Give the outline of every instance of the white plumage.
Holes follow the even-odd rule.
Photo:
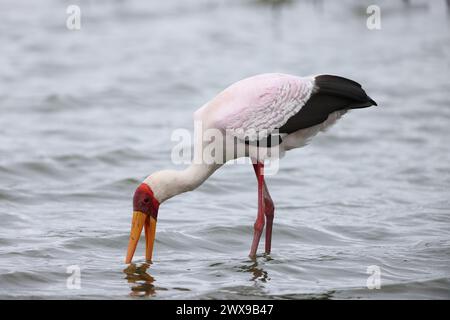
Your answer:
[[[279,73],[267,73],[244,79],[233,84],[219,94],[199,110],[196,118],[208,123],[213,127],[228,131],[241,140],[247,139],[251,141],[264,138],[276,129],[283,125],[305,105],[314,90],[314,77],[307,77],[303,78]]]

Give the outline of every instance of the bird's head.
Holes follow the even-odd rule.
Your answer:
[[[153,192],[149,185],[145,182],[142,182],[135,192],[133,200],[133,215],[129,242],[126,260],[125,263],[131,263],[134,254],[143,228],[145,229],[146,247],[146,260],[151,260],[152,256],[156,230],[156,225],[159,206],[159,202],[155,197]]]

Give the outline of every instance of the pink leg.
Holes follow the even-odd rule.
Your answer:
[[[272,199],[270,195],[266,184],[264,180],[264,176],[262,176],[263,184],[263,190],[264,208],[264,212],[266,220],[266,229],[265,248],[265,252],[266,254],[270,254],[271,250],[271,246],[272,230],[274,215],[274,204]],[[258,169],[256,164],[253,165],[257,179],[258,177]]]
[[[266,225],[265,251],[266,254],[270,254],[271,250],[271,246],[272,230],[274,215],[274,205],[269,193],[266,185],[264,181],[264,195],[265,211],[265,215],[267,220]]]
[[[265,222],[264,212],[263,189],[264,181],[263,170],[264,164],[258,162],[258,163],[253,165],[254,167],[258,182],[258,211],[257,218],[254,225],[254,235],[250,253],[249,256],[252,258],[256,257],[256,253],[264,226]]]

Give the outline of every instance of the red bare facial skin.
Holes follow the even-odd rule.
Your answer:
[[[146,183],[142,183],[136,190],[134,195],[133,202],[133,209],[135,212],[138,211],[149,215],[157,220],[158,211],[159,203],[155,197],[150,187]]]

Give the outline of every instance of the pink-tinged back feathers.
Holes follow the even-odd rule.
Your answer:
[[[249,139],[250,141],[266,137],[275,129],[280,127],[303,107],[314,90],[314,77],[307,77],[303,78],[285,74],[275,73],[268,73],[247,78],[233,84],[224,90],[195,113],[195,119],[203,121],[207,127],[211,127],[229,131],[233,135],[241,139]]]

